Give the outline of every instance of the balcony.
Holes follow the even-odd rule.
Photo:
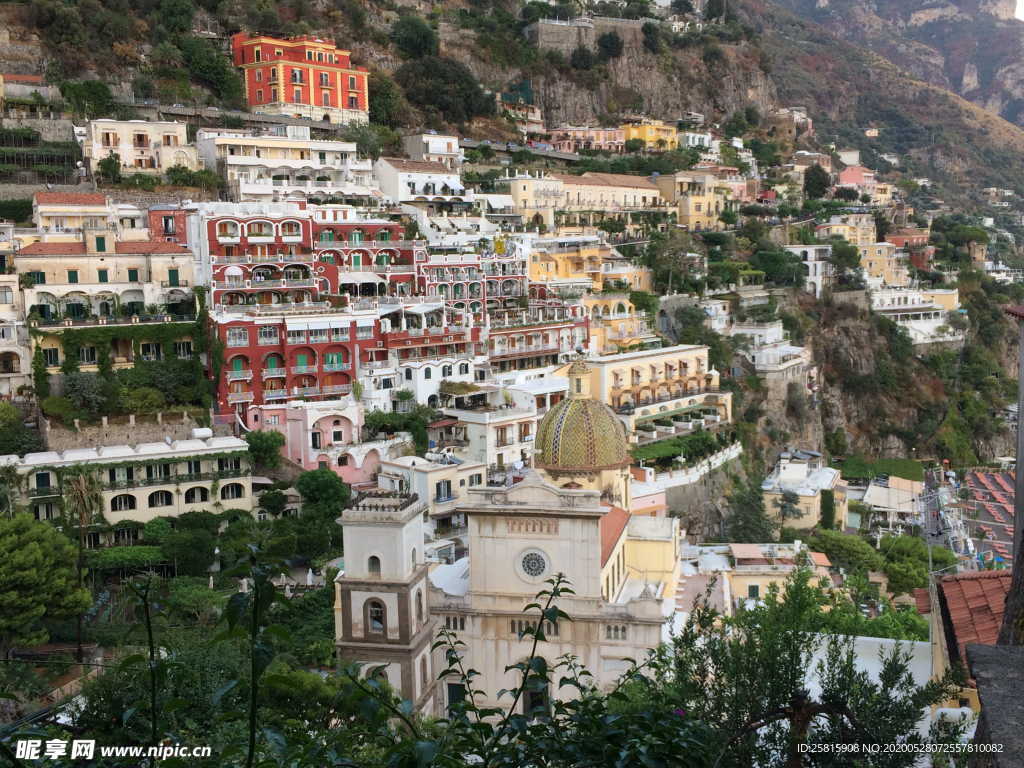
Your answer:
[[[276,336],[272,338],[262,336],[258,338],[258,345],[263,346],[276,346],[280,344],[280,338]]]
[[[315,386],[311,387],[297,387],[293,389],[295,396],[307,396],[318,395],[322,392],[319,386]]]
[[[306,365],[302,366],[294,366],[290,369],[292,374],[315,374],[318,370],[318,366],[314,365]]]
[[[275,237],[273,233],[269,234],[262,233],[258,234],[253,234],[247,235],[247,241],[251,244],[270,244],[275,241]]]
[[[29,495],[34,498],[61,496],[61,490],[57,487],[38,487],[29,489]]]
[[[261,378],[265,380],[269,378],[282,377],[286,376],[287,372],[287,368],[269,368],[261,370]]]
[[[262,315],[285,314],[321,314],[333,308],[329,301],[320,302],[303,302],[268,304],[217,304],[217,311],[233,314],[253,314]],[[340,307],[335,309],[340,311]]]
[[[163,288],[188,288],[190,283],[186,280],[178,280],[176,281],[161,281],[159,285]]]
[[[333,363],[324,363],[323,368],[324,372],[334,372],[343,371],[349,369],[351,366],[349,362]]]
[[[289,396],[287,390],[283,389],[278,389],[276,390],[264,390],[263,396],[264,400],[274,400],[285,399]]]
[[[222,234],[218,233],[217,238],[218,243],[225,244],[238,244],[240,241],[240,237],[238,233],[230,234]]]
[[[324,395],[347,395],[351,393],[351,385],[327,385],[321,388]]]
[[[228,370],[226,374],[227,381],[231,382],[234,381],[250,381],[253,376],[253,371],[249,368],[244,370]]]
[[[517,357],[547,355],[548,354],[557,354],[564,351],[567,352],[572,351],[571,345],[567,350],[558,345],[536,345],[534,346],[527,346],[501,351],[495,351],[490,355],[492,359],[504,359]]]
[[[254,393],[250,392],[240,392],[238,393],[228,393],[227,402],[231,404],[246,402],[252,402],[254,399]]]

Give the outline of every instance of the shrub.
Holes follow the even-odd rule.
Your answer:
[[[402,55],[410,59],[415,59],[427,56],[438,56],[438,38],[434,30],[421,17],[411,14],[403,16],[391,26],[391,38]]]
[[[59,396],[50,396],[41,400],[40,405],[43,412],[46,416],[59,421],[65,426],[71,426],[75,418],[81,418],[84,416],[67,397]]]
[[[600,57],[605,60],[618,58],[622,55],[624,46],[622,38],[615,31],[611,31],[598,36],[597,43]]]
[[[166,399],[161,391],[152,387],[143,387],[136,389],[129,389],[125,388],[121,390],[120,400],[123,408],[130,413],[136,414],[149,413],[155,413],[165,407]]]
[[[448,122],[462,123],[475,117],[494,115],[495,103],[493,98],[484,93],[471,71],[462,63],[446,57],[434,56],[425,56],[405,63],[395,74],[395,80],[403,89],[409,101],[427,111],[435,111]]]

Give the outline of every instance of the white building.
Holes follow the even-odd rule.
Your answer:
[[[460,146],[458,136],[433,132],[407,135],[403,137],[403,148],[412,160],[441,164],[452,170],[459,170],[464,160],[464,152]]]
[[[17,395],[19,387],[31,385],[31,356],[20,287],[18,274],[0,268],[0,399],[8,399]]]
[[[310,198],[358,198],[374,202],[381,196],[374,181],[370,159],[358,159],[355,142],[311,139],[309,127],[288,125],[279,135],[255,134],[246,130],[199,129],[196,141],[200,157],[206,168],[216,170],[227,183],[230,196],[235,200],[268,202],[288,199],[303,200]]]
[[[717,333],[726,333],[731,323],[731,312],[729,302],[725,300],[713,299],[705,299],[700,302],[698,306],[702,308],[707,316],[705,321],[705,325]]]
[[[471,203],[475,201],[474,192],[465,190],[458,171],[438,162],[381,157],[373,164],[374,174],[383,193],[390,201],[426,205],[434,208],[436,204],[453,203]]]
[[[442,405],[444,415],[457,419],[464,428],[467,445],[461,453],[465,460],[506,467],[532,466],[536,430],[538,418],[536,400],[532,394],[512,388],[504,388],[491,384],[480,384],[474,393],[452,396],[447,407]]]
[[[959,311],[958,289],[923,290],[890,288],[871,291],[871,302],[873,311],[895,322],[907,331],[913,343],[919,345],[941,342],[962,342],[965,337],[963,332],[955,329],[950,324],[951,313]]]
[[[820,298],[825,287],[831,285],[833,279],[834,271],[831,261],[832,245],[791,245],[784,247],[786,251],[800,257],[805,280],[805,289],[814,294],[816,298]]]

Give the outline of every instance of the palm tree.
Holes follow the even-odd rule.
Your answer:
[[[102,487],[95,473],[81,472],[65,476],[62,484],[64,489],[64,510],[66,523],[77,528],[77,571],[79,588],[83,588],[84,576],[84,558],[85,540],[88,527],[97,522],[103,522],[103,506]],[[76,640],[76,659],[80,664],[83,660],[82,643],[83,613],[77,615]]]

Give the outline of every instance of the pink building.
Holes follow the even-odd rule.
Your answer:
[[[863,194],[874,195],[877,183],[876,178],[875,171],[859,165],[857,166],[850,166],[842,170],[839,174],[837,186],[843,187],[847,187],[856,189]]]
[[[397,445],[403,441],[397,438],[388,440],[362,441],[363,409],[351,396],[340,399],[320,402],[294,401],[277,404],[253,406],[248,409],[248,421],[254,429],[278,431],[286,437],[282,455],[307,470],[329,468],[352,486],[374,485],[382,458],[389,458]]]
[[[602,150],[617,153],[624,152],[625,137],[623,128],[560,127],[551,131],[553,145],[556,151],[571,152],[578,152],[582,150]]]

